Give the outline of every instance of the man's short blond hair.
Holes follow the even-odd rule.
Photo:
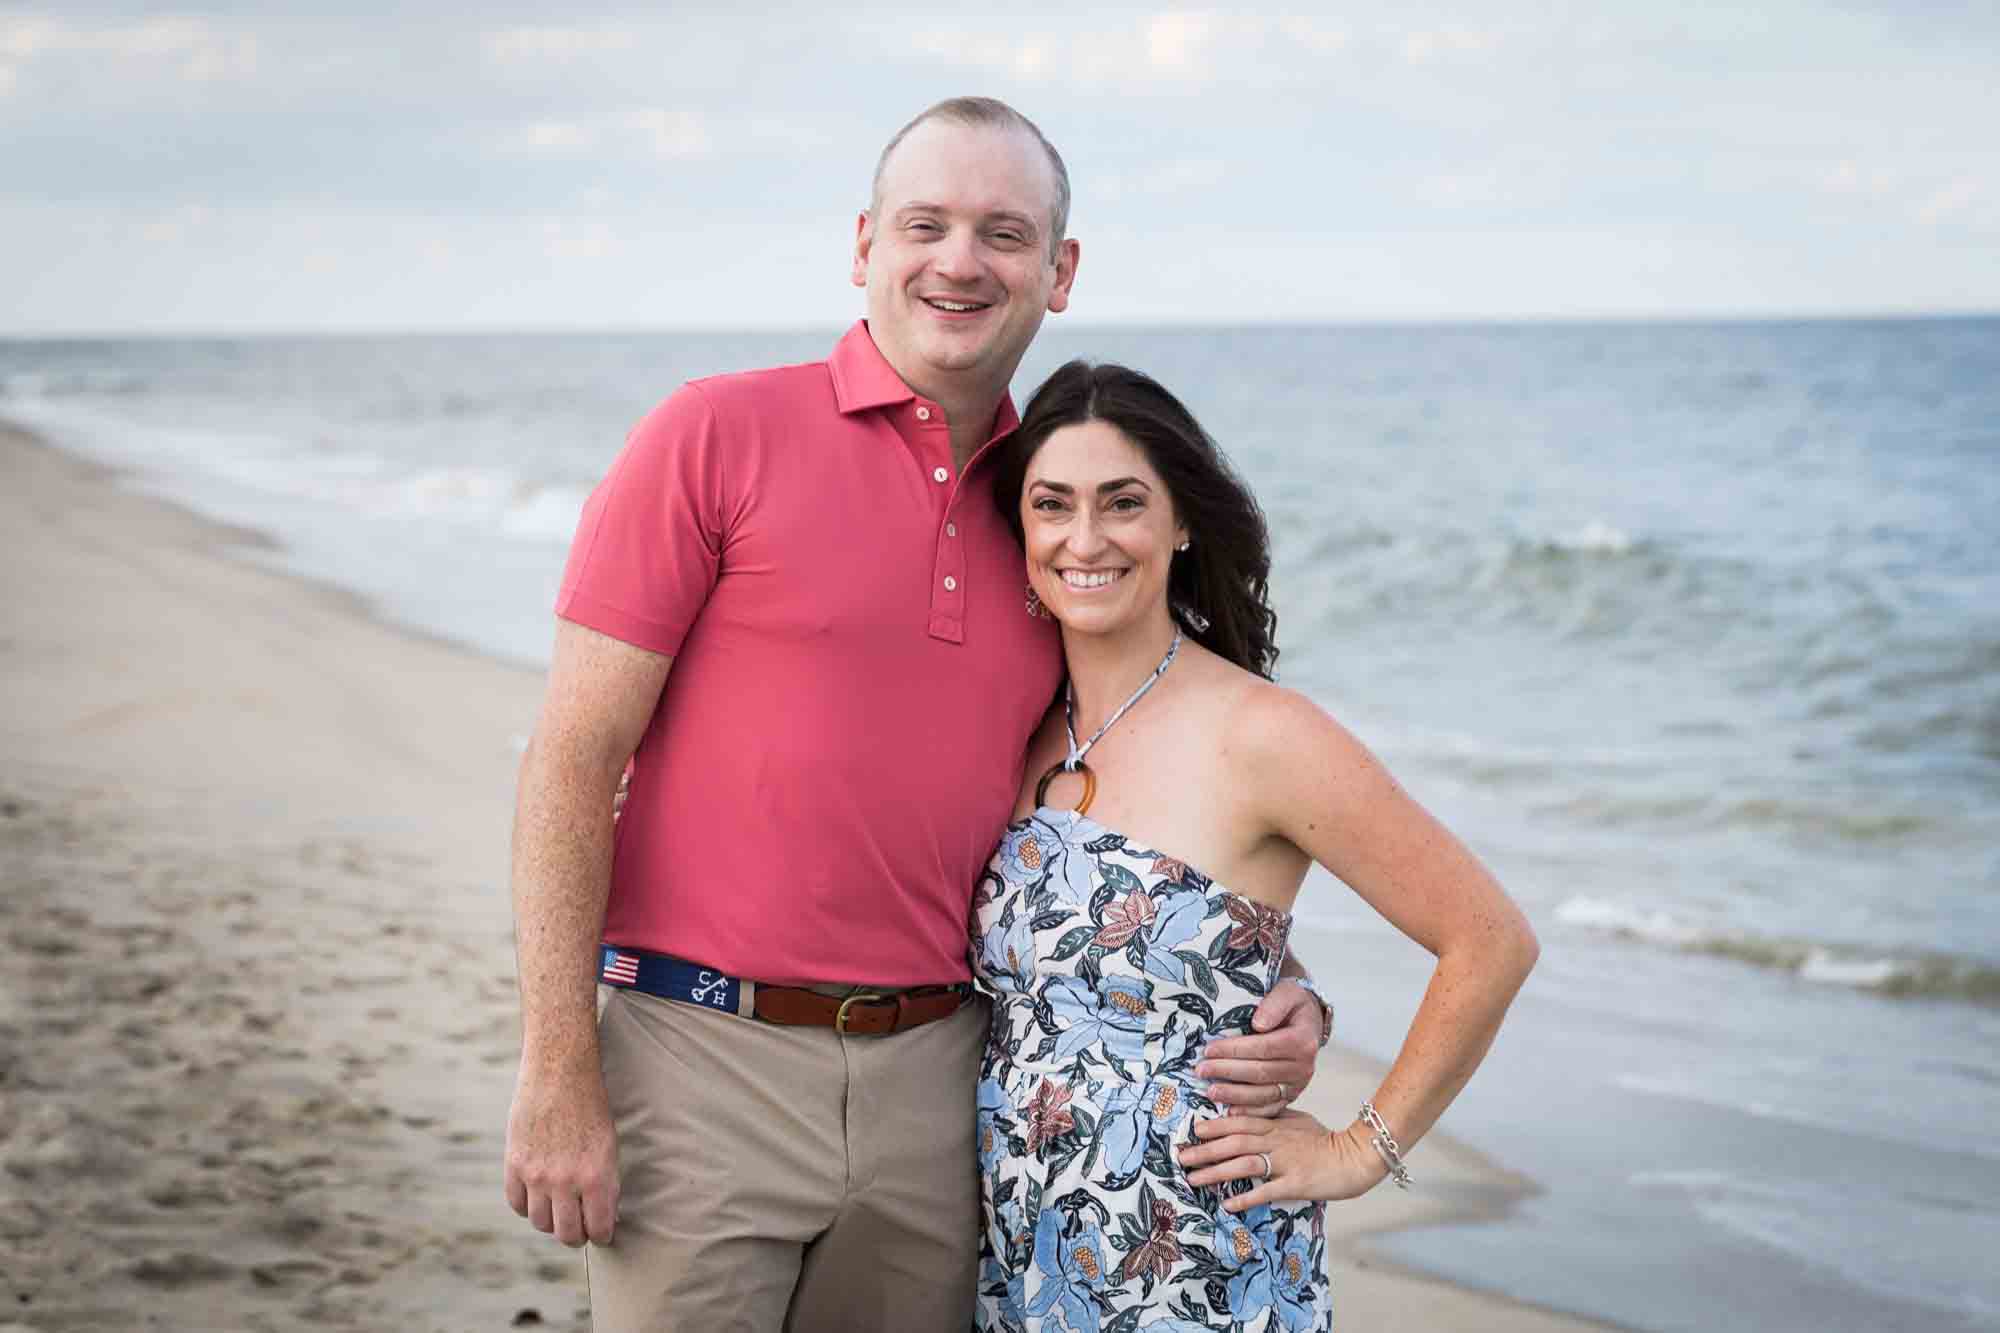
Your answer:
[[[880,209],[883,174],[890,157],[911,131],[930,120],[943,120],[966,127],[1008,130],[1027,133],[1041,146],[1052,169],[1055,183],[1049,253],[1053,261],[1065,236],[1071,196],[1067,170],[1061,155],[1030,119],[1001,100],[985,97],[955,97],[932,105],[901,128],[886,145],[878,159],[872,181],[870,210],[871,216]]]

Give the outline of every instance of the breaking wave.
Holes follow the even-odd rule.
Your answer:
[[[1721,958],[1793,976],[1808,983],[1845,988],[1893,998],[1944,999],[2000,1008],[2000,966],[1983,960],[1941,953],[1889,953],[1843,945],[1715,930],[1690,924],[1665,912],[1632,907],[1596,898],[1574,897],[1560,904],[1554,915],[1564,925],[1687,954]]]

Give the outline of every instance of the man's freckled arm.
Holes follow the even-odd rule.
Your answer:
[[[524,1065],[540,1070],[596,1069],[595,1005],[596,962],[609,886],[612,844],[612,798],[619,776],[651,719],[673,659],[635,647],[573,623],[560,620],[543,710],[522,762],[514,831],[512,888],[522,1009]]]

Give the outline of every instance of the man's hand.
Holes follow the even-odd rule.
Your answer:
[[[1313,1076],[1322,1026],[1322,1008],[1317,998],[1283,977],[1259,1004],[1252,1018],[1252,1035],[1212,1040],[1195,1072],[1199,1077],[1215,1081],[1209,1093],[1213,1100],[1251,1115],[1277,1116],[1302,1092]]]
[[[574,1248],[588,1243],[611,1244],[619,1195],[616,1138],[602,1077],[594,1071],[565,1079],[532,1074],[524,1065],[510,1112],[505,1167],[505,1191],[510,1206],[539,1230]]]

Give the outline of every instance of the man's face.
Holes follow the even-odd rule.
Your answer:
[[[910,131],[884,166],[877,206],[859,222],[852,277],[866,292],[870,332],[887,361],[914,390],[936,399],[952,388],[969,385],[997,393],[1005,388],[1046,313],[1065,309],[1079,251],[1073,240],[1050,252],[1055,172],[1038,143],[1025,133],[931,120]]]

